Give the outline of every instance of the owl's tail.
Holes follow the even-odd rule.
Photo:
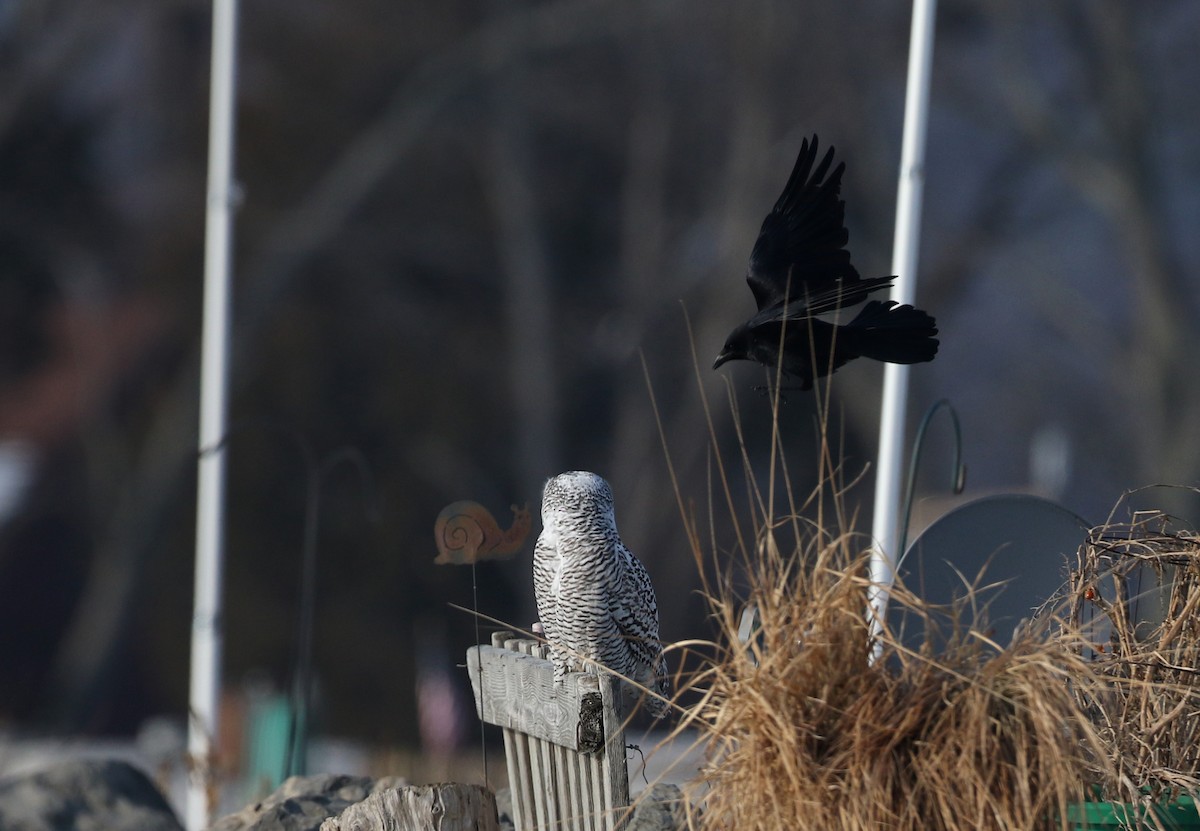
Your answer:
[[[658,695],[646,695],[646,706],[649,713],[657,720],[665,716],[670,710],[670,700],[672,696],[670,676],[667,671],[665,660],[661,656],[655,668],[654,683],[646,685]]]

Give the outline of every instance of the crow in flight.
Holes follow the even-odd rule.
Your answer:
[[[830,147],[814,172],[818,141],[804,141],[790,178],[770,214],[765,219],[750,256],[747,279],[759,312],[733,330],[713,365],[714,369],[731,360],[752,360],[768,367],[779,366],[783,373],[799,381],[801,390],[811,389],[814,379],[828,375],[850,360],[860,357],[907,365],[932,360],[938,348],[936,320],[924,311],[890,301],[871,300],[851,321],[841,324],[818,317],[864,301],[871,292],[890,287],[895,277],[862,278],[850,261],[844,217],[844,202],[838,198],[845,163],[839,163],[826,180],[835,152]]]

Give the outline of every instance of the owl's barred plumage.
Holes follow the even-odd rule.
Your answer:
[[[579,656],[593,661],[669,698],[665,661],[659,639],[658,609],[652,585],[644,565],[623,545],[616,528],[612,490],[606,480],[591,472],[573,471],[550,478],[544,487],[542,507],[543,528],[534,551],[534,586],[539,618],[550,647],[556,682],[561,682],[567,672],[582,669]],[[646,705],[657,718],[668,710],[665,702],[651,696]]]

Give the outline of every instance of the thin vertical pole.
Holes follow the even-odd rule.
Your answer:
[[[223,443],[226,430],[233,185],[237,0],[213,0],[213,16],[209,146],[203,308],[194,605],[192,628],[188,744],[189,768],[185,821],[189,831],[198,831],[211,823],[217,792],[213,763],[217,746],[222,647],[222,597],[225,454]]]
[[[915,295],[923,188],[930,79],[935,27],[936,0],[914,0],[911,32],[901,159],[899,176],[892,273],[898,276],[890,297],[899,303],[912,303]],[[878,632],[887,608],[898,550],[898,517],[901,489],[901,466],[909,376],[908,365],[886,364],[880,422],[879,452],[874,510],[870,602],[874,633]]]

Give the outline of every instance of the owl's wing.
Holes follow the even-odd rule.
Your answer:
[[[539,536],[534,548],[533,568],[535,601],[540,621],[547,639],[551,641],[558,641],[558,599],[552,590],[553,584],[552,566],[558,559],[558,553],[554,543],[548,540],[547,535],[543,533]]]
[[[656,599],[649,575],[640,561],[619,542],[617,554],[624,564],[624,579],[610,600],[612,610],[621,634],[640,664],[653,668],[657,675],[664,671],[662,651],[659,639],[659,620]]]

